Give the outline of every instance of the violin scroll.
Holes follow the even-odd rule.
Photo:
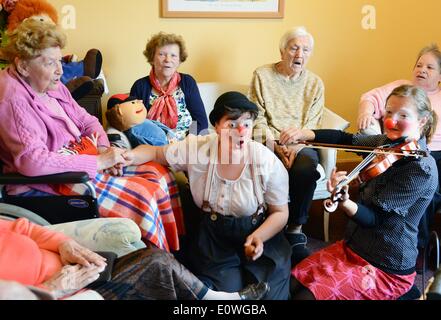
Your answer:
[[[330,213],[335,212],[338,206],[338,203],[344,200],[345,199],[343,199],[346,194],[346,188],[342,188],[347,185],[349,182],[348,180],[344,180],[344,181],[341,185],[336,187],[329,198],[324,200],[323,204],[326,211]]]
[[[337,201],[333,202],[330,198],[326,199],[325,199],[323,203],[324,205],[325,210],[330,213],[331,213],[335,212],[338,206],[338,202]]]

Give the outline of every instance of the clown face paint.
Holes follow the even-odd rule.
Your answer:
[[[418,119],[418,114],[412,98],[392,96],[389,99],[386,106],[386,111],[384,121],[384,130],[387,137],[393,141],[403,137],[406,137],[408,141],[413,139],[418,140],[420,137],[420,133],[421,129],[424,124],[424,119]]]
[[[245,112],[242,116],[235,120],[229,119],[226,115],[216,124],[215,128],[217,132],[221,139],[221,144],[228,147],[226,148],[233,151],[236,150],[243,150],[248,142],[252,138],[253,121],[249,112]]]

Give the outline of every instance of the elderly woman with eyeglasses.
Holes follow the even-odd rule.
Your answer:
[[[314,40],[311,34],[303,27],[295,27],[284,34],[280,41],[279,48],[282,59],[278,62],[265,65],[256,69],[254,73],[249,94],[250,98],[259,107],[259,115],[255,122],[254,133],[254,138],[273,147],[276,154],[282,161],[288,170],[289,174],[289,219],[285,234],[292,245],[293,253],[292,260],[294,264],[306,257],[310,253],[306,247],[307,237],[301,231],[308,218],[308,212],[311,206],[314,192],[320,175],[317,169],[319,158],[317,151],[310,149],[288,148],[284,146],[279,146],[275,141],[279,139],[280,135],[291,128],[316,129],[320,128],[324,104],[324,86],[321,78],[305,68],[314,49]]]

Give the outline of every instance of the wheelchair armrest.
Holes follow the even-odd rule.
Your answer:
[[[31,177],[26,176],[16,173],[12,173],[4,174],[0,175],[0,185],[20,185],[27,184],[25,185],[38,184],[69,184],[86,183],[90,180],[89,175],[85,172],[68,172],[64,173],[50,175]]]

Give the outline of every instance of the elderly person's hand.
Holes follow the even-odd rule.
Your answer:
[[[286,146],[284,145],[280,145],[276,143],[274,143],[273,146],[274,153],[276,154],[285,166],[286,167],[287,162],[288,164],[287,151],[288,151]]]
[[[95,265],[103,269],[106,265],[106,259],[103,257],[82,246],[73,240],[69,239],[71,240],[64,241],[58,248],[61,260],[64,265],[71,264],[79,264],[83,266],[89,267],[91,265]]]
[[[303,149],[304,147],[304,145],[290,145],[286,147],[285,156],[286,162],[283,163],[288,171],[292,166],[299,151]]]
[[[122,155],[126,150],[118,148],[112,147],[110,147],[102,153],[99,154],[97,158],[97,163],[98,171],[100,171],[111,168],[118,164],[123,163],[125,161]]]
[[[103,271],[104,267],[95,265],[91,265],[87,267],[79,265],[67,265],[62,268],[60,272],[57,273],[43,284],[54,296],[56,298],[60,298],[74,293],[79,290],[84,288],[91,283],[99,278],[99,273]]]
[[[357,122],[358,130],[362,130],[367,129],[370,125],[374,123],[375,119],[372,113],[370,112],[362,112],[364,113],[360,113],[358,116]]]
[[[298,143],[300,141],[310,141],[315,139],[315,135],[313,131],[309,129],[288,128],[284,130],[283,130],[280,135],[279,142],[280,144],[285,145]]]

